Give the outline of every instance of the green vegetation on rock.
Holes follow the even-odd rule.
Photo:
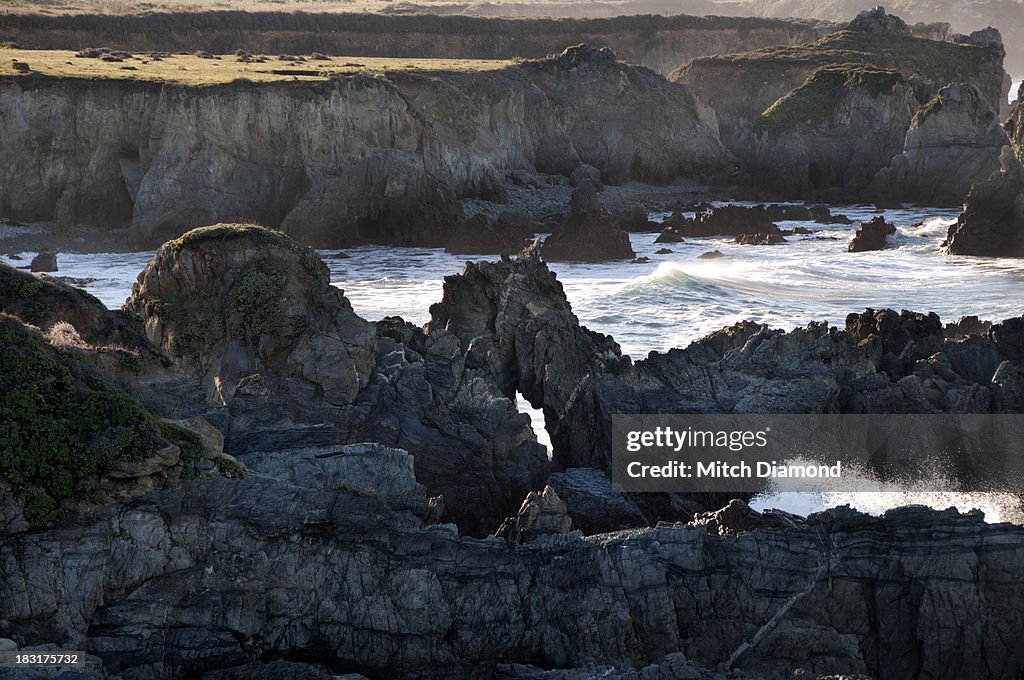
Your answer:
[[[58,518],[60,501],[89,488],[89,482],[118,462],[142,460],[163,444],[153,417],[134,400],[85,369],[70,356],[51,348],[42,336],[13,317],[0,316],[0,473],[26,498],[25,515],[31,526],[42,526]]]
[[[833,113],[836,105],[844,94],[855,89],[862,89],[873,98],[891,93],[896,84],[905,80],[902,75],[894,71],[876,68],[860,64],[842,64],[817,69],[801,86],[782,97],[764,111],[760,118],[760,124],[776,126],[788,126],[827,121]]]
[[[287,281],[287,275],[282,265],[274,260],[263,260],[245,267],[230,292],[227,326],[233,336],[239,338],[246,338],[252,345],[263,335],[290,335],[291,326],[280,311],[280,299]]]

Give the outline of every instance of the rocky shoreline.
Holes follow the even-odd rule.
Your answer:
[[[152,674],[162,677],[281,677],[280,673],[356,672],[371,677],[593,677],[605,666],[624,677],[782,678],[802,668],[813,675],[1012,677],[1022,663],[1013,644],[1020,594],[1011,575],[1024,547],[1020,527],[984,524],[980,515],[907,508],[877,518],[839,509],[805,518],[747,510],[726,497],[623,495],[610,486],[606,414],[628,412],[1020,412],[1023,320],[943,326],[937,317],[882,311],[851,315],[844,330],[816,324],[786,333],[747,323],[637,363],[621,356],[613,339],[582,328],[535,246],[514,260],[475,263],[445,281],[444,295],[422,330],[393,317],[372,324],[356,317],[316,256],[279,232],[222,224],[165,244],[142,274],[123,312],[108,311],[76,289],[0,267],[3,323],[25,341],[20,356],[56,356],[82,386],[102,384],[136,405],[139,428],[158,417],[161,454],[78,472],[77,491],[46,490],[57,515],[42,515],[17,486],[7,486],[0,550],[0,634],[24,647],[49,644],[81,647],[103,662],[92,678]],[[543,410],[554,449],[550,462],[509,395],[518,391]],[[42,427],[20,415],[20,428]],[[886,602],[882,620],[869,612]]]

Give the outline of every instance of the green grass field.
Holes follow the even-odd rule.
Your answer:
[[[119,79],[164,82],[192,85],[207,85],[228,83],[241,78],[256,82],[311,81],[326,80],[333,76],[360,73],[383,73],[389,71],[469,71],[496,70],[510,66],[511,61],[349,57],[335,56],[319,59],[298,55],[301,59],[284,60],[275,56],[266,57],[264,62],[244,62],[234,55],[218,55],[212,59],[190,54],[161,55],[157,60],[147,54],[137,54],[119,61],[105,61],[99,58],[78,57],[73,51],[28,50],[0,48],[0,76],[41,74],[46,76],[92,79]]]

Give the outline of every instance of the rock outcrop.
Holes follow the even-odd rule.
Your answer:
[[[1018,105],[1005,125],[1011,144],[1002,148],[1000,158],[1000,168],[986,180],[974,185],[964,205],[964,210],[957,223],[951,226],[947,238],[946,244],[950,253],[961,255],[1016,257],[1024,255],[1024,105]]]
[[[351,403],[368,382],[377,357],[377,338],[373,325],[357,317],[341,290],[330,285],[329,269],[310,251],[280,233],[248,225],[218,225],[195,230],[164,245],[139,277],[124,307],[145,319],[148,339],[200,379],[212,404],[229,404],[244,377],[259,373],[274,391],[291,396],[297,410],[337,408]]]
[[[25,75],[0,80],[0,168],[0,216],[104,229],[129,227],[136,242],[155,245],[193,227],[220,222],[254,221],[279,227],[303,242],[329,247],[368,242],[444,246],[463,217],[457,199],[469,196],[494,197],[507,172],[569,173],[583,161],[599,169],[605,181],[642,180],[662,183],[680,175],[697,177],[728,172],[734,161],[718,140],[714,113],[687,90],[644,68],[622,64],[610,51],[578,46],[561,55],[493,70],[342,75],[304,82],[243,82],[197,87],[142,81],[92,81]]]
[[[917,109],[932,100],[938,88],[951,83],[963,83],[975,87],[985,105],[998,112],[1006,98],[1007,78],[1002,66],[1003,50],[994,33],[990,38],[958,42],[938,41],[915,37],[905,23],[879,9],[861,15],[847,28],[811,44],[697,59],[674,72],[669,79],[689,84],[696,94],[715,108],[723,141],[740,159],[743,184],[770,196],[848,198],[867,188],[877,173],[904,149],[905,137]],[[960,132],[945,137],[937,131],[923,131],[917,136],[943,139],[943,147],[920,147],[919,155],[936,158],[935,163],[963,151],[960,138],[988,139],[992,127],[979,104],[977,116],[957,116]],[[917,186],[893,185],[913,195]],[[736,83],[734,87],[720,88],[722,82]],[[932,161],[920,160],[915,165],[930,165]]]
[[[544,413],[556,463],[564,467],[587,467],[610,471],[611,413],[1000,413],[1000,388],[992,379],[1001,361],[1018,362],[1014,341],[1022,326],[1017,319],[995,326],[987,336],[963,341],[947,340],[938,318],[878,312],[878,330],[866,331],[852,314],[844,330],[815,322],[787,333],[744,322],[696,341],[689,348],[651,354],[636,364],[622,355],[614,340],[580,326],[559,284],[533,248],[514,261],[470,264],[459,277],[446,277],[442,303],[432,306],[430,327],[443,328],[480,352],[479,365],[487,366],[505,395],[521,394]],[[900,320],[897,326],[906,330],[884,342],[882,330],[893,326],[889,314]],[[713,508],[729,499],[701,503]],[[936,368],[948,360],[949,370]]]
[[[192,480],[124,506],[112,507],[80,525],[14,537],[0,544],[6,578],[0,581],[0,633],[25,647],[47,643],[90,650],[111,676],[262,677],[283,660],[312,672],[318,664],[371,677],[593,677],[594,668],[619,667],[616,677],[791,678],[800,668],[817,675],[856,674],[879,678],[1015,678],[1024,664],[1019,645],[1021,584],[1015,577],[1024,549],[1024,532],[1014,525],[986,525],[981,515],[905,507],[874,518],[842,508],[814,515],[787,529],[765,521],[739,527],[728,519],[729,536],[712,535],[706,526],[670,526],[585,539],[577,535],[540,537],[512,550],[501,539],[462,539],[446,526],[421,526],[411,517],[393,512],[378,495],[328,488],[308,479],[300,486],[250,474],[240,479]],[[629,675],[650,664],[668,675]]]
[[[36,255],[32,260],[29,267],[31,272],[39,272],[50,273],[58,271],[57,259],[55,253],[48,251],[44,251]]]
[[[828,191],[853,192],[868,186],[880,170],[888,166],[892,158],[903,149],[907,130],[918,106],[912,87],[898,72],[869,67],[844,65],[824,67],[814,72],[806,82],[767,108],[754,125],[750,166],[750,181],[753,185],[771,188],[783,195],[798,196],[828,195]]]
[[[465,356],[456,338],[439,331],[428,335],[396,318],[375,325],[357,317],[341,290],[330,285],[328,269],[313,252],[278,232],[247,225],[219,225],[195,230],[164,245],[139,278],[125,308],[142,319],[150,341],[173,359],[177,368],[200,383],[207,400],[201,408],[226,408],[226,451],[244,461],[255,452],[373,442],[411,452],[418,476],[431,495],[444,495],[444,519],[457,521],[465,531],[485,535],[513,511],[527,492],[541,487],[549,472],[549,462],[523,414]]]
[[[569,213],[556,231],[544,240],[541,252],[544,258],[550,261],[601,262],[613,260],[628,260],[635,257],[629,236],[613,218],[602,213],[594,184],[585,180],[572,192]]]
[[[848,245],[849,252],[860,252],[885,249],[888,237],[896,233],[896,227],[888,222],[881,216],[876,216],[869,221],[861,223],[854,236]]]
[[[962,83],[954,83],[942,88],[936,96],[915,113],[906,136],[903,152],[894,157],[889,167],[882,170],[874,180],[871,191],[873,195],[892,197],[933,205],[961,205],[974,183],[987,179],[999,166],[1000,149],[1009,142],[996,112],[976,87]]]

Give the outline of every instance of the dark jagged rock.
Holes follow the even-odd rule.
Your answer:
[[[542,536],[553,534],[567,534],[572,528],[572,520],[567,513],[566,504],[551,486],[547,486],[540,492],[530,492],[516,515],[507,519],[494,534],[503,538],[511,545],[530,542]]]
[[[656,241],[668,243],[678,242],[687,237],[731,236],[736,237],[759,234],[778,234],[779,230],[767,208],[762,205],[749,207],[730,205],[713,207],[710,211],[697,213],[694,218],[687,218],[678,213],[665,220],[663,232]]]
[[[32,260],[29,267],[30,271],[35,272],[39,272],[50,273],[58,271],[57,259],[55,253],[48,251],[43,251],[36,255]]]
[[[632,260],[635,256],[628,234],[620,229],[614,220],[602,214],[596,190],[592,182],[584,181],[572,192],[570,203],[570,212],[557,231],[545,239],[541,251],[544,258],[553,261],[598,262],[614,260]]]
[[[602,471],[588,468],[571,468],[549,477],[548,487],[552,488],[565,503],[568,515],[572,520],[573,526],[588,535],[646,526],[651,524],[640,508],[630,497],[614,486]]]
[[[888,222],[881,216],[876,216],[869,221],[861,224],[848,246],[849,252],[860,252],[885,249],[887,242],[887,237],[896,233],[896,227]]]
[[[698,259],[721,259],[727,256],[717,249],[712,251],[705,252],[698,256]]]
[[[759,233],[743,234],[735,237],[734,242],[739,245],[776,245],[786,243],[786,240],[781,232],[757,232]]]
[[[1024,105],[1018,105],[1005,125],[1011,144],[1003,148],[1000,157],[1000,168],[986,180],[974,185],[965,203],[963,212],[948,233],[946,244],[950,254],[1005,257],[1024,256]]]
[[[754,510],[741,500],[735,499],[719,510],[699,514],[695,516],[692,524],[705,527],[710,535],[734,535],[766,528],[785,529],[801,527],[804,523],[804,519],[783,511],[771,510],[761,513]]]
[[[611,413],[918,413],[991,411],[989,384],[999,361],[1024,358],[1024,323],[1017,318],[992,327],[990,337],[961,342],[946,340],[938,317],[884,311],[853,315],[845,330],[815,322],[786,333],[746,322],[696,341],[690,347],[652,354],[635,364],[623,357],[612,340],[579,326],[559,284],[532,249],[514,261],[470,265],[461,276],[446,278],[443,301],[432,308],[432,324],[481,349],[479,364],[488,368],[507,396],[519,392],[544,413],[556,463],[564,467],[587,467],[610,471]],[[718,507],[729,499],[711,499],[703,509]],[[936,361],[949,365],[938,371]]]
[[[125,506],[110,508],[77,527],[23,535],[1,543],[0,617],[4,634],[25,647],[47,641],[89,650],[113,675],[182,678],[207,673],[261,672],[261,665],[282,658],[380,678],[564,677],[573,670],[618,667],[616,678],[742,678],[780,680],[809,665],[816,675],[865,675],[878,678],[1014,678],[1024,664],[1016,638],[1023,625],[1021,580],[1014,578],[1024,546],[1024,529],[1009,524],[987,525],[980,514],[910,507],[871,517],[842,507],[808,517],[804,526],[757,528],[737,536],[710,535],[706,526],[668,526],[588,539],[572,535],[546,535],[511,550],[504,541],[460,538],[446,526],[421,526],[416,519],[391,510],[379,495],[250,476],[190,481]],[[550,670],[561,675],[529,675],[530,667]]]

